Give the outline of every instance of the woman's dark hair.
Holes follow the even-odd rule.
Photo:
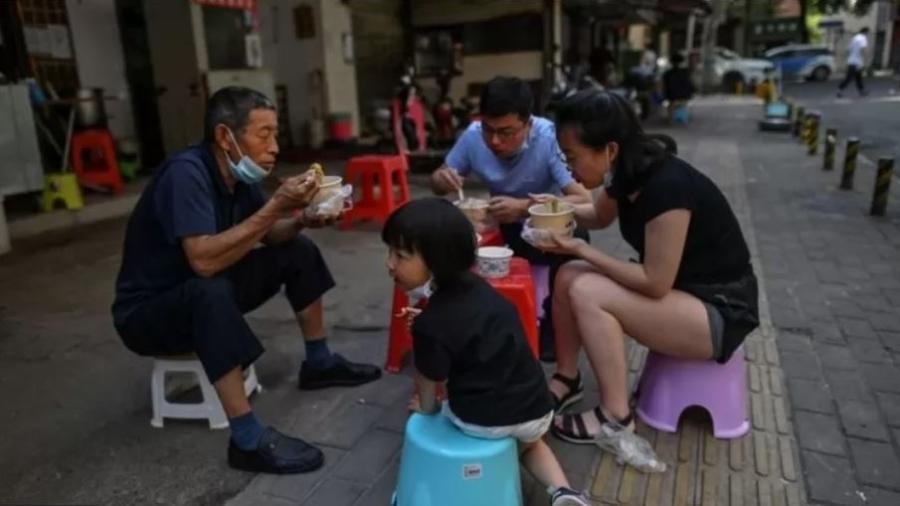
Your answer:
[[[606,189],[610,196],[617,199],[630,195],[641,188],[655,169],[661,165],[669,156],[677,151],[677,146],[674,140],[667,136],[646,134],[637,116],[627,100],[618,94],[605,91],[584,90],[568,98],[561,103],[556,115],[556,123],[557,135],[567,128],[575,128],[581,143],[595,149],[602,149],[612,142],[616,142],[619,148],[611,185]]]
[[[397,250],[420,254],[439,287],[451,285],[470,270],[475,261],[476,242],[474,228],[466,216],[455,205],[444,199],[431,197],[413,200],[402,206],[390,215],[382,231],[382,240],[390,247]]]
[[[523,121],[529,120],[533,112],[533,94],[528,84],[523,80],[517,77],[499,76],[490,80],[482,90],[479,105],[481,115],[491,118],[497,118],[511,114],[515,114]]]

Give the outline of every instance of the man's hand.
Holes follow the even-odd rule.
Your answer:
[[[455,192],[463,187],[464,179],[454,169],[444,166],[435,171],[432,175],[433,187],[441,193]]]
[[[305,211],[299,214],[297,220],[302,228],[310,228],[315,229],[330,226],[340,221],[343,216],[345,211],[343,209],[338,215],[320,216],[311,215]]]
[[[527,216],[527,211],[531,201],[528,199],[520,199],[503,196],[494,196],[489,201],[488,212],[500,223],[514,223]]]
[[[286,212],[291,210],[304,208],[308,206],[319,189],[318,183],[312,173],[306,173],[282,180],[282,183],[273,195],[272,199],[280,210]]]

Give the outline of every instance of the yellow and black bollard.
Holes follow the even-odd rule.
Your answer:
[[[853,190],[853,181],[860,144],[859,138],[852,137],[847,140],[840,188],[846,190]]]
[[[837,140],[837,129],[830,128],[826,130],[824,150],[823,170],[828,171],[833,170],[834,166],[834,160],[835,148]]]
[[[808,155],[812,156],[817,154],[819,141],[819,125],[821,114],[813,112],[808,114],[808,122],[806,141]]]
[[[803,131],[804,124],[805,118],[805,111],[803,107],[796,107],[795,110],[796,114],[794,122],[794,127],[792,132],[793,136],[802,139],[801,135]]]
[[[884,216],[886,212],[887,202],[893,171],[893,158],[879,158],[878,165],[872,202],[870,211],[870,215],[875,216]]]

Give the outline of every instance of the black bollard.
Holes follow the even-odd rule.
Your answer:
[[[803,107],[798,107],[795,109],[796,115],[794,121],[794,127],[792,133],[793,137],[797,137],[802,139],[801,134],[803,130],[805,118],[805,112]]]
[[[887,201],[893,172],[893,158],[879,158],[874,191],[870,213],[873,216],[884,216],[886,212]]]
[[[833,170],[834,166],[834,156],[837,139],[837,130],[832,128],[826,130],[824,150],[823,170],[828,171]]]
[[[818,113],[813,112],[808,114],[809,119],[808,124],[808,128],[806,140],[807,142],[807,151],[808,155],[813,156],[817,154],[819,139],[819,126],[821,115]]]
[[[853,190],[853,180],[859,151],[860,143],[859,139],[855,137],[851,137],[847,141],[845,149],[845,155],[840,188],[846,190]]]

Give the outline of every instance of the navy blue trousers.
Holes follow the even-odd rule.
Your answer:
[[[283,244],[255,249],[226,271],[209,278],[195,277],[143,302],[116,326],[126,346],[139,355],[151,356],[196,353],[212,383],[237,366],[246,368],[262,354],[264,348],[242,315],[259,307],[283,288],[294,311],[299,312],[323,296],[335,283],[318,247],[306,237],[298,235],[296,239]]]

